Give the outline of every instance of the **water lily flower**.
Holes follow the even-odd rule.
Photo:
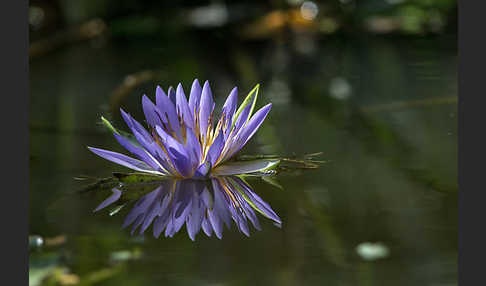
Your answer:
[[[117,130],[108,121],[102,117],[102,121],[113,133],[117,141],[137,158],[133,158],[116,152],[91,147],[87,147],[94,153],[106,159],[136,171],[150,173],[158,175],[188,178],[201,178],[211,176],[250,173],[269,170],[278,164],[278,160],[262,160],[247,162],[227,162],[239,152],[256,132],[268,114],[271,108],[271,104],[267,104],[253,114],[260,85],[255,86],[237,110],[237,87],[232,89],[222,108],[220,118],[216,122],[215,105],[208,81],[201,87],[196,78],[192,85],[188,101],[180,83],[175,90],[169,87],[167,94],[157,85],[155,105],[145,94],[142,98],[142,105],[148,126],[148,130],[121,108],[121,113],[132,134]]]
[[[180,179],[167,179],[157,183],[154,190],[142,196],[136,201],[124,220],[123,228],[132,225],[131,235],[138,229],[141,235],[152,225],[153,234],[157,239],[163,232],[165,237],[172,237],[186,225],[187,232],[191,240],[195,240],[196,235],[202,230],[208,237],[213,234],[221,240],[225,224],[229,230],[233,221],[239,231],[249,237],[250,233],[249,223],[253,225],[255,229],[261,230],[260,224],[255,211],[273,221],[276,226],[281,227],[281,220],[268,204],[259,197],[244,180],[236,176],[222,176],[208,180]],[[96,208],[95,212],[105,208],[117,202],[123,195],[123,191],[114,188],[111,195]],[[120,210],[117,205],[114,210]]]

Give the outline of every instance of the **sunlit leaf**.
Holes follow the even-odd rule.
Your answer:
[[[248,174],[268,171],[273,169],[277,167],[281,160],[265,160],[261,160],[243,161],[232,162],[226,163],[213,169],[212,175],[217,176],[235,175],[244,174]]]
[[[233,116],[233,121],[232,125],[233,125],[237,122],[236,121],[245,107],[249,104],[252,104],[249,115],[247,121],[249,120],[255,107],[256,102],[258,95],[259,88],[260,84],[257,84],[250,92],[243,102],[242,103],[236,112],[234,118]]]
[[[109,131],[115,134],[125,137],[131,141],[133,143],[138,146],[140,145],[136,139],[133,135],[127,132],[120,130],[116,129],[107,119],[102,116],[101,115],[101,120],[103,124],[107,127]]]

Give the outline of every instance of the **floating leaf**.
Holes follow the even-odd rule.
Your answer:
[[[281,160],[265,160],[261,160],[243,161],[229,162],[222,165],[213,169],[212,175],[217,176],[237,175],[244,174],[248,174],[268,171],[273,169],[277,167]]]
[[[120,173],[116,172],[118,173],[113,173],[113,176],[123,183],[136,183],[143,182],[158,181],[162,180],[166,178],[165,176],[161,176],[143,173]]]

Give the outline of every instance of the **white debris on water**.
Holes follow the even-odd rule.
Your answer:
[[[364,242],[357,245],[356,250],[357,254],[363,259],[369,261],[371,261],[388,257],[390,252],[389,249],[384,243],[380,242],[373,243],[371,242]]]

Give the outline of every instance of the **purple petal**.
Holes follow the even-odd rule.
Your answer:
[[[131,235],[133,235],[135,231],[138,227],[143,222],[144,216],[143,214],[140,214],[136,219],[134,223],[133,224],[131,231]]]
[[[224,160],[228,159],[240,150],[251,138],[256,132],[265,119],[269,112],[271,108],[272,104],[270,103],[258,110],[247,123],[248,124],[244,125],[235,137],[231,145],[230,150],[225,156]]]
[[[127,113],[121,108],[120,107],[120,111],[127,125],[128,125],[132,132],[136,131],[142,135],[144,139],[145,140],[149,142],[153,140],[152,137],[140,123],[134,119]]]
[[[161,88],[157,85],[156,94],[156,104],[158,109],[159,115],[164,122],[164,123],[168,123],[170,130],[174,132],[177,137],[181,139],[182,138],[180,129],[180,125],[177,116],[175,108],[175,104],[169,99]]]
[[[216,162],[219,157],[224,146],[224,136],[222,131],[221,131],[212,144],[208,150],[207,159],[211,164],[211,166],[214,166]]]
[[[219,217],[214,211],[210,210],[208,210],[208,216],[209,222],[210,222],[216,236],[220,239],[222,238],[222,234],[223,228],[222,222]]]
[[[117,201],[120,197],[122,193],[121,191],[115,188],[112,189],[112,194],[99,205],[98,205],[94,211],[95,212],[96,212],[108,206]]]
[[[131,145],[129,140],[124,137],[116,139],[126,148],[134,152],[142,160],[146,162],[155,168],[160,171],[166,172],[171,172],[173,168],[171,168],[166,155],[162,150],[158,144],[154,141],[152,136],[146,131],[144,127],[121,109],[121,112],[125,120],[129,126],[133,134],[138,142],[146,152],[142,152],[141,148],[135,147]],[[148,152],[150,154],[145,154]]]
[[[199,140],[191,129],[187,129],[186,132],[186,137],[185,150],[186,148],[188,154],[191,159],[192,165],[193,163],[196,167],[201,164],[200,163],[202,155],[201,152],[201,146]]]
[[[193,177],[196,178],[202,178],[206,177],[209,172],[211,169],[211,163],[207,161],[206,161],[197,168],[195,172]]]
[[[194,129],[194,120],[185,95],[181,84],[179,83],[177,87],[176,98],[176,105],[177,113],[183,118],[185,125],[191,129]]]
[[[114,136],[116,139],[123,147],[136,156],[141,160],[147,164],[154,170],[165,173],[163,169],[161,169],[159,164],[157,160],[150,155],[146,150],[140,147],[136,146],[132,143],[126,138],[122,136],[115,133],[114,132]]]
[[[143,212],[150,202],[148,199],[150,197],[150,193],[148,194],[143,196],[135,203],[133,207],[125,218],[124,222],[123,223],[122,228],[124,228],[135,222],[139,221],[139,217],[144,217]]]
[[[180,153],[175,149],[169,146],[167,150],[169,155],[172,159],[172,161],[177,170],[182,176],[187,177],[191,175],[193,170],[191,163],[188,157],[184,154]]]
[[[152,101],[145,95],[143,95],[142,100],[142,105],[144,114],[146,118],[148,124],[153,127],[157,125],[161,125],[161,123],[157,113],[156,112],[156,107]]]
[[[225,198],[224,191],[220,185],[220,182],[216,179],[212,179],[212,184],[214,191],[214,201],[213,208],[215,212],[219,215],[228,228],[230,228],[231,224],[231,215],[228,209],[228,202]]]
[[[153,233],[154,237],[158,238],[164,229],[168,224],[170,216],[169,217],[171,205],[170,204],[172,201],[172,192],[167,192],[165,196],[162,201],[161,208],[161,210],[158,217],[154,220]],[[168,190],[171,188],[167,187],[165,188]]]
[[[222,112],[225,116],[225,122],[226,120],[224,131],[224,136],[225,142],[230,132],[233,117],[236,110],[237,102],[237,98],[238,90],[235,86],[226,100],[225,104],[223,105]]]
[[[168,96],[171,101],[175,106],[176,103],[176,93],[173,87],[171,85],[168,90]]]
[[[257,230],[261,230],[261,227],[259,223],[258,219],[253,210],[251,206],[243,199],[240,205],[242,209],[246,216]]]
[[[161,138],[162,139],[162,143],[165,147],[169,156],[169,158],[172,164],[182,176],[189,176],[192,172],[193,168],[188,154],[184,146],[172,137],[166,133],[163,129],[156,125],[156,131]]]
[[[206,217],[204,217],[202,222],[201,226],[203,230],[208,237],[211,237],[213,231],[212,227],[210,223]]]
[[[178,183],[174,197],[174,201],[169,224],[167,226],[165,233],[166,236],[171,237],[178,232],[186,220],[188,214],[189,214],[192,204],[191,196],[188,195],[191,193],[181,188],[182,185],[179,181]]]
[[[154,221],[153,226],[153,234],[155,238],[158,238],[164,229],[167,225],[169,216],[168,215],[168,211],[161,216],[157,217]]]
[[[249,228],[247,222],[246,217],[243,212],[240,208],[237,208],[236,210],[236,214],[233,218],[235,221],[237,225],[239,230],[249,237],[250,235]]]
[[[179,143],[176,139],[169,135],[164,129],[157,125],[155,129],[161,140],[163,144],[166,148],[167,149],[170,147],[176,150],[187,157],[187,153],[185,148],[183,144]]]
[[[140,230],[140,233],[143,233],[150,225],[156,216],[159,214],[161,206],[161,199],[164,194],[163,190],[162,189],[162,185],[157,188],[157,189],[153,191],[154,195],[155,196],[151,198],[151,203],[145,211],[145,218]]]
[[[210,118],[215,106],[208,80],[204,84],[201,95],[201,99],[199,108],[200,108],[199,112],[199,116],[200,132],[205,141],[208,128],[209,127],[211,127],[209,122]]]
[[[251,104],[248,104],[239,115],[237,119],[236,120],[234,127],[233,135],[236,135],[237,133],[246,122],[247,122],[252,106]]]
[[[154,141],[152,136],[145,129],[141,124],[134,119],[127,113],[120,109],[121,112],[124,119],[131,130],[137,141],[149,154],[146,154],[140,150],[134,149],[135,154],[142,160],[149,164],[158,170],[167,173],[174,173],[173,169],[169,163],[169,159],[165,153],[162,150],[158,144]],[[134,147],[130,145],[130,140],[126,140],[118,138],[116,139],[127,149],[132,150]],[[120,140],[125,141],[121,143]]]
[[[188,216],[186,220],[186,226],[189,237],[194,241],[196,235],[200,230],[203,217],[204,213],[203,203],[200,199],[198,193],[196,189],[194,189],[195,185],[191,184],[192,185],[190,189],[192,193],[193,197],[193,203],[191,211]]]
[[[126,167],[136,171],[144,172],[148,172],[158,174],[163,174],[157,171],[156,171],[144,162],[138,160],[119,153],[102,149],[92,147],[88,147],[89,150],[101,157],[105,159]]]
[[[206,187],[204,187],[203,185],[202,190],[200,197],[202,202],[204,203],[204,207],[206,208],[210,208],[212,204],[212,200],[211,195]]]
[[[263,212],[264,215],[278,223],[281,224],[281,220],[278,216],[273,210],[270,206],[269,204],[264,201],[255,193],[253,191],[244,181],[239,178],[235,177],[232,177],[233,182],[234,182],[239,185],[244,192],[245,194],[259,210]]]
[[[197,79],[196,78],[193,82],[190,93],[190,96],[188,104],[191,111],[194,112],[194,111],[199,109],[199,107],[201,96],[201,92],[202,90],[200,85]]]

